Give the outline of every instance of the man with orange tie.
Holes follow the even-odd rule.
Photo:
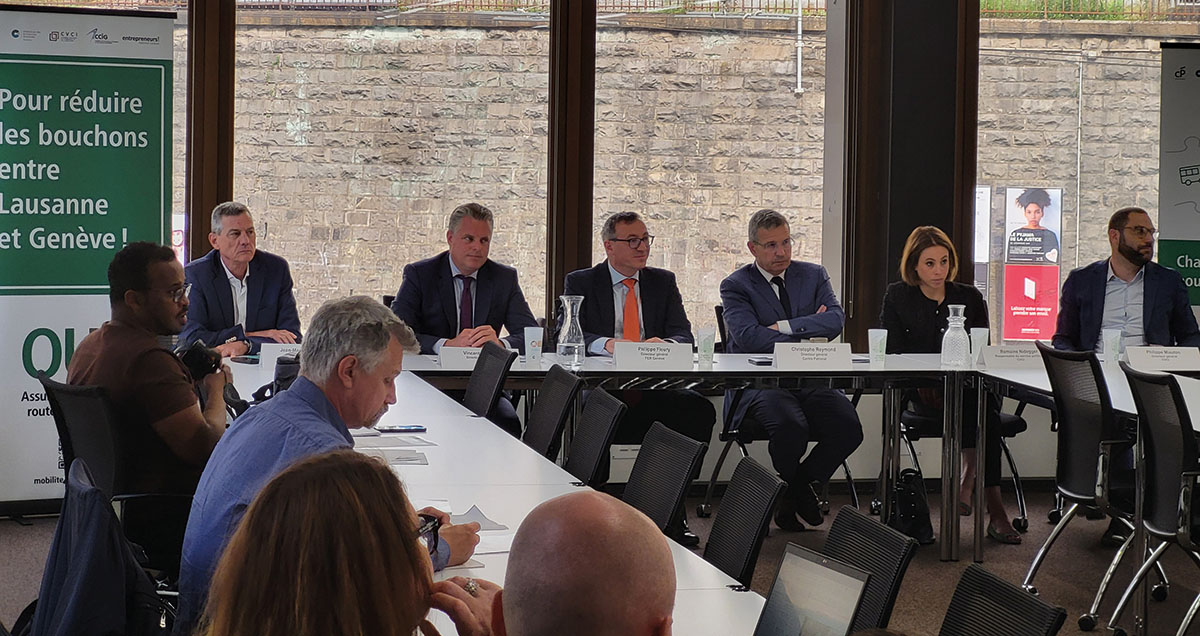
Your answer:
[[[583,296],[580,319],[588,355],[611,356],[616,342],[625,341],[690,343],[694,341],[674,273],[646,265],[653,239],[643,220],[636,212],[622,212],[610,216],[603,225],[601,235],[607,259],[594,267],[572,272],[565,279],[565,294]],[[615,435],[614,444],[639,444],[654,421],[659,421],[670,428],[699,441],[710,443],[716,417],[715,408],[709,400],[691,390],[652,391],[623,391],[615,394],[630,406]],[[687,529],[684,514],[671,536],[684,545],[694,545],[699,541]]]

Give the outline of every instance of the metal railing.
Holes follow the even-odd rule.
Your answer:
[[[1200,0],[980,0],[980,18],[995,18],[1045,20],[1110,20],[1143,21],[1172,20],[1200,21]],[[238,9],[249,10],[417,12],[505,12],[543,14],[549,13],[551,2],[572,0],[237,0]],[[596,0],[600,14],[719,15],[794,15],[799,8],[806,15],[821,15],[825,13],[826,0]],[[149,8],[185,9],[189,0],[24,0],[22,4],[126,9]]]

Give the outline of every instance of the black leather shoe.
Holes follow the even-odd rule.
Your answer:
[[[1102,536],[1101,541],[1101,545],[1111,548],[1120,548],[1128,538],[1128,528],[1114,518]]]
[[[810,482],[796,488],[795,498],[794,496],[796,514],[805,522],[811,526],[822,525],[824,517],[820,508],[819,499]]]
[[[781,530],[799,532],[803,531],[806,529],[803,523],[796,517],[794,505],[787,505],[782,502],[773,515],[775,523]]]
[[[669,537],[684,547],[692,548],[699,545],[699,537],[690,531],[685,520],[678,526],[670,528]]]

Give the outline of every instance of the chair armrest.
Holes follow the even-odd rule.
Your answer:
[[[1181,546],[1192,551],[1197,551],[1197,545],[1192,535],[1193,521],[1193,497],[1200,485],[1200,469],[1190,471],[1183,471],[1180,476],[1180,497],[1178,507],[1179,512],[1177,518],[1176,537]]]

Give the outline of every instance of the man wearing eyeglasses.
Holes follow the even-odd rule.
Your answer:
[[[1121,329],[1123,346],[1161,345],[1166,346],[1200,346],[1200,330],[1190,306],[1187,290],[1180,273],[1152,261],[1157,232],[1147,212],[1138,207],[1126,207],[1113,214],[1109,221],[1107,233],[1111,248],[1111,257],[1072,271],[1063,284],[1053,346],[1059,349],[1080,351],[1101,350],[1104,345],[1100,336],[1103,329]]]
[[[223,387],[230,379],[226,367],[199,380],[209,397],[203,406],[198,402],[191,374],[177,357],[159,344],[157,337],[178,334],[187,321],[188,299],[183,269],[170,247],[135,241],[116,253],[108,268],[111,319],[82,340],[70,359],[66,381],[71,384],[102,386],[114,410],[117,425],[122,427],[122,457],[130,458],[123,470],[128,471],[131,492],[190,494],[194,491],[204,465],[225,430],[226,420]],[[170,500],[157,500],[154,506],[125,505],[123,523],[130,538],[142,544],[153,562],[178,561],[178,552],[188,511],[186,503],[173,511]]]
[[[845,317],[823,266],[792,260],[793,241],[787,219],[775,210],[763,209],[753,214],[749,222],[748,247],[755,261],[733,272],[721,282],[720,291],[729,339],[725,349],[732,353],[773,353],[775,343],[837,337],[841,332]],[[824,519],[812,483],[824,483],[862,441],[862,428],[855,408],[842,392],[828,389],[763,390],[727,391],[724,410],[727,421],[752,421],[767,431],[773,467],[788,484],[788,490],[775,514],[776,525],[785,530],[803,530],[798,517],[811,525],[820,525]],[[809,441],[818,443],[805,457]]]
[[[654,241],[640,215],[634,212],[622,212],[610,216],[602,226],[601,235],[607,259],[594,267],[569,273],[565,280],[565,294],[583,296],[580,320],[588,355],[611,356],[616,343],[623,341],[693,343],[694,339],[673,272],[646,265]],[[713,404],[694,390],[649,391],[625,391],[614,393],[630,407],[613,437],[616,444],[639,444],[655,420],[700,442],[710,443],[716,415]],[[686,519],[682,516],[671,536],[684,545],[695,545],[699,540],[686,528]],[[561,310],[557,326],[562,326]]]
[[[241,203],[230,201],[216,206],[211,214],[210,252],[186,265],[186,278],[193,288],[190,294],[189,322],[179,338],[185,346],[199,339],[225,356],[257,354],[262,343],[299,343],[301,338],[299,318],[293,292],[293,283],[287,262],[282,257],[257,249],[254,224],[248,208]]]

